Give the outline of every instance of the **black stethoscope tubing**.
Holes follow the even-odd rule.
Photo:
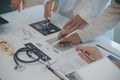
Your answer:
[[[15,52],[14,56],[14,60],[17,65],[19,65],[18,61],[24,63],[32,63],[40,60],[42,55],[38,53],[35,53],[33,52],[37,49],[29,49],[25,47],[21,48]],[[32,58],[32,55],[29,54],[34,53],[37,57],[39,57],[35,59],[30,61],[26,61],[19,58],[18,55],[22,52],[24,52],[25,51],[28,57]]]

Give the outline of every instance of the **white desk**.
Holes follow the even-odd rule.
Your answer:
[[[22,13],[18,13],[17,11],[0,15],[1,16],[5,18],[5,19],[9,21],[9,24],[1,25],[0,28],[0,37],[2,37],[12,43],[13,46],[15,51],[24,46],[25,43],[31,42],[37,46],[42,50],[48,55],[52,58],[56,58],[55,59],[61,56],[65,55],[69,53],[73,53],[74,52],[73,48],[70,50],[65,51],[57,53],[55,53],[52,49],[46,50],[46,46],[47,47],[50,45],[45,41],[47,40],[55,37],[59,34],[57,33],[46,36],[44,36],[35,30],[31,27],[30,28],[29,24],[43,20],[44,20],[43,13],[44,11],[43,6],[37,6],[35,7],[29,8],[24,10]],[[9,56],[4,52],[1,51],[0,54],[0,76],[1,80],[59,80],[57,77],[44,67],[44,65],[36,63],[34,64],[24,64],[26,67],[25,71],[21,72],[17,72],[14,70],[14,66],[16,65],[14,62],[13,57]],[[80,45],[87,45],[89,46],[98,44],[102,45],[108,49],[112,51],[116,54],[120,55],[120,45],[114,42],[103,37],[101,37],[93,41],[88,43],[82,44]],[[57,14],[53,14],[52,20],[50,21],[56,25],[61,28],[68,19],[56,13]],[[100,49],[101,52],[106,53],[107,56],[108,54],[109,53],[105,51],[101,49]],[[43,46],[39,46],[37,45],[38,43],[42,45]],[[27,34],[25,35],[24,31],[27,31]],[[64,58],[63,56],[62,58]],[[78,66],[77,67],[78,69]]]
[[[0,36],[5,39],[11,42],[13,46],[15,51],[20,48],[24,46],[24,43],[29,42],[34,42],[32,43],[37,42],[44,43],[41,45],[45,45],[47,44],[43,41],[45,40],[44,36],[29,26],[29,24],[39,21],[44,20],[43,13],[43,6],[38,6],[31,8],[29,10],[29,8],[25,10],[21,13],[18,13],[17,11],[5,14],[0,15],[5,18],[5,19],[9,21],[9,24],[1,25],[0,26]],[[13,58],[14,57],[9,56],[4,52],[0,52],[0,79],[3,80],[60,80],[57,77],[48,70],[46,69],[44,65],[36,63],[36,65],[32,65],[32,64],[25,65],[26,67],[25,71],[21,72],[17,72],[14,70],[15,64]],[[30,33],[29,35],[29,33],[25,36],[21,33],[23,29],[26,30],[28,30]],[[46,37],[50,37],[57,34],[54,34]],[[57,17],[53,19],[56,21],[57,19]],[[65,21],[61,19],[61,21],[62,21],[64,22]],[[57,23],[56,23],[56,24],[60,25]],[[32,35],[31,33],[32,32]]]

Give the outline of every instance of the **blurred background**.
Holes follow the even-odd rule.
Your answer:
[[[32,7],[33,6],[42,4],[44,0],[26,0],[27,4],[27,7]]]

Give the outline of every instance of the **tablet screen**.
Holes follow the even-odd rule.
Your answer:
[[[45,25],[47,24],[46,20],[44,20],[42,21],[30,24],[30,26],[45,36],[59,31],[62,30],[56,26],[55,25],[51,23],[49,25]]]

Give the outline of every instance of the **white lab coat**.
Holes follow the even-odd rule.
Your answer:
[[[71,18],[78,14],[79,15],[88,23],[90,23],[96,18],[97,18],[104,9],[106,6],[106,4],[111,0],[59,0],[59,11],[58,12],[62,15],[70,19]]]
[[[78,14],[79,15],[88,23],[90,23],[96,18],[97,18],[104,9],[106,6],[106,4],[111,0],[58,0],[59,2],[59,8],[58,12],[62,15],[70,19],[76,15]],[[45,2],[49,1],[50,0],[45,0]]]
[[[78,31],[77,33],[79,34],[80,38],[83,43],[94,39],[99,36],[103,34],[109,30],[110,30],[115,27],[119,22],[120,24],[120,4],[117,3],[113,0],[110,6],[106,9],[105,10],[101,16],[97,19],[92,22],[89,26],[83,29]]]

